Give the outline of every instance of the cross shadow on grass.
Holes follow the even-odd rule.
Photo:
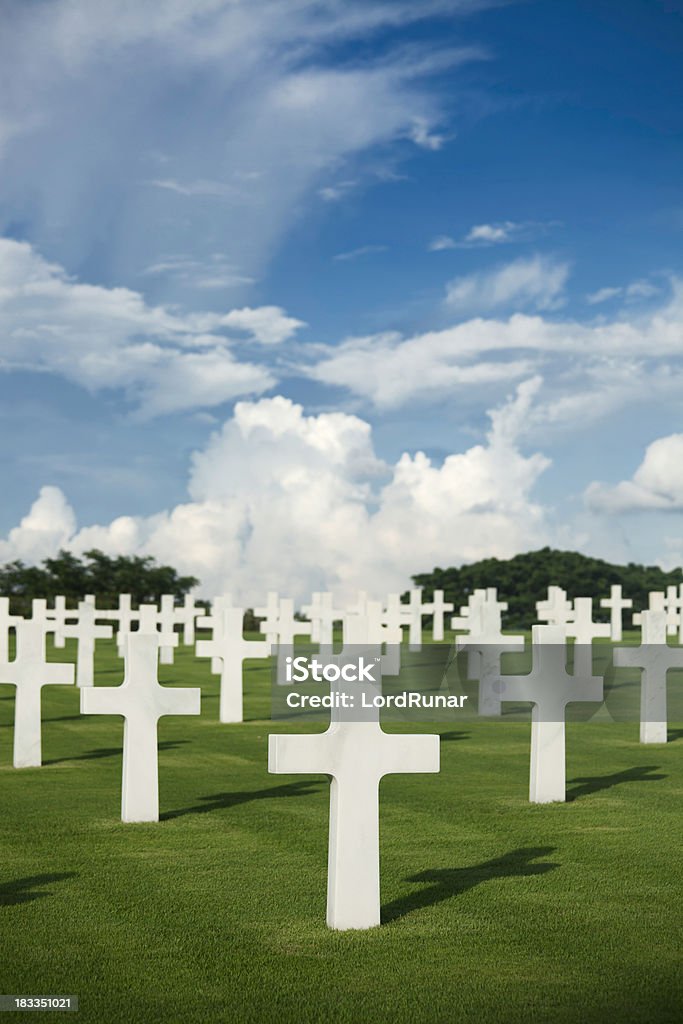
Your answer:
[[[462,740],[469,738],[471,734],[465,731],[449,731],[440,734],[441,741],[448,741],[446,742]]]
[[[46,874],[23,878],[8,882],[0,882],[0,906],[10,906],[30,902],[51,895],[51,891],[40,891],[52,883],[76,877],[76,872],[62,872],[64,873]]]
[[[596,792],[608,789],[620,784],[630,782],[655,781],[667,778],[666,774],[649,774],[656,771],[659,766],[638,766],[608,775],[602,776],[575,778],[569,781],[575,788],[567,790],[566,801],[570,802]]]
[[[168,820],[192,814],[204,814],[231,808],[238,805],[256,800],[281,797],[300,796],[306,796],[315,793],[322,784],[322,780],[302,780],[284,785],[270,787],[259,790],[228,792],[221,793],[199,798],[204,802],[194,806],[167,812],[160,814],[160,820]]]
[[[674,742],[678,740],[683,739],[683,729],[668,729],[668,742]]]
[[[74,756],[47,760],[43,761],[44,766],[59,764],[69,762],[104,758],[122,754],[122,745],[114,748],[98,748],[83,754]],[[179,740],[177,741],[163,741],[158,744],[159,751],[174,749],[189,742],[188,740]]]
[[[405,881],[429,883],[424,887],[397,899],[382,908],[382,923],[388,923],[397,920],[411,913],[455,897],[480,884],[497,878],[514,877],[526,877],[544,874],[560,866],[552,862],[532,863],[539,858],[546,857],[555,851],[555,847],[519,848],[501,856],[477,865],[459,868],[430,869],[410,877]]]

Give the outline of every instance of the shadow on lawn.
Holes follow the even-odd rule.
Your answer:
[[[122,754],[122,745],[115,748],[99,748],[84,754],[61,758],[46,760],[42,763],[45,766],[75,761],[104,758]],[[176,741],[163,741],[158,744],[158,750],[162,751],[176,748],[189,742],[188,740],[180,740]]]
[[[683,739],[683,729],[668,729],[668,742],[675,742],[676,740]]]
[[[40,875],[24,878],[9,882],[0,883],[0,906],[10,906],[25,903],[51,895],[50,891],[37,891],[52,883],[76,877],[76,872],[59,873]]]
[[[570,784],[576,784],[573,789],[568,789],[566,795],[566,801],[570,802],[587,795],[611,788],[622,783],[644,781],[655,781],[667,778],[666,774],[649,774],[657,770],[659,766],[638,766],[608,775],[602,776],[577,778],[570,780]]]
[[[471,734],[469,732],[461,731],[450,731],[439,734],[442,741],[452,741],[463,740],[469,738]]]
[[[406,881],[432,883],[427,886],[391,902],[382,909],[382,923],[388,923],[401,918],[413,912],[455,897],[481,883],[498,878],[513,877],[525,877],[544,874],[558,867],[557,863],[531,863],[538,858],[547,856],[555,851],[555,847],[535,847],[514,850],[502,856],[477,865],[460,868],[431,869],[409,877]]]
[[[303,780],[284,785],[266,788],[262,790],[226,792],[200,798],[204,803],[190,807],[160,814],[160,820],[168,820],[191,814],[201,814],[230,808],[237,805],[255,800],[295,796],[306,796],[316,792],[319,786],[323,784],[321,780],[307,781]]]

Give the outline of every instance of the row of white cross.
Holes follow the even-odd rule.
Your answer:
[[[328,923],[335,928],[364,928],[379,923],[378,786],[383,775],[398,772],[435,772],[439,770],[439,736],[385,734],[381,728],[378,714],[372,721],[357,722],[334,708],[329,729],[321,734],[270,736],[269,771],[277,773],[326,774],[332,776],[328,892]],[[590,654],[591,638],[609,634],[610,627],[592,623],[592,600],[578,598],[571,608],[559,587],[549,594],[548,607],[539,609],[553,624],[532,627],[532,672],[519,676],[500,674],[501,651],[521,649],[524,639],[502,634],[501,615],[505,607],[493,590],[474,593],[455,627],[467,630],[455,643],[469,654],[471,676],[479,678],[479,713],[498,715],[503,701],[532,703],[529,800],[540,803],[565,800],[565,708],[574,701],[602,701],[603,678],[593,675]],[[81,681],[81,713],[124,716],[122,820],[132,822],[159,820],[157,726],[161,716],[200,714],[200,689],[162,687],[157,679],[160,654],[178,644],[177,633],[163,627],[157,607],[146,605],[134,612],[140,629],[122,635],[125,670],[122,686],[94,688],[87,672]],[[221,675],[221,721],[242,720],[242,663],[246,657],[267,657],[275,640],[289,647],[297,635],[308,635],[318,643],[332,645],[332,624],[340,617],[327,595],[319,595],[307,609],[310,622],[296,620],[292,603],[271,594],[267,607],[255,612],[264,616],[265,641],[245,641],[242,632],[243,612],[226,597],[214,603],[211,615],[198,618],[197,626],[212,629],[212,639],[197,641],[197,655],[219,660]],[[46,661],[46,631],[59,632],[44,602],[35,602],[31,621],[10,616],[6,601],[0,605],[5,628],[0,629],[0,681],[16,686],[14,761],[16,768],[41,765],[41,690],[44,685],[74,683],[74,666]],[[672,617],[657,599],[641,617],[642,645],[614,650],[614,664],[641,668],[641,742],[666,742],[666,676],[669,669],[683,667],[683,649],[666,646]],[[400,644],[402,627],[416,622],[416,600],[411,610],[392,597],[385,608],[361,595],[353,614],[344,616],[344,645],[367,645],[369,650],[380,651],[382,643]],[[101,614],[91,600],[80,603],[76,624],[68,624],[69,610],[59,624],[60,636],[75,635],[91,654],[98,638],[111,635],[111,627],[96,625]],[[566,670],[567,633],[589,648],[587,661]],[[7,627],[16,630],[15,660],[8,659]],[[182,624],[193,637],[195,616]],[[171,621],[167,602],[166,623]],[[388,675],[392,666],[381,665]]]
[[[381,729],[378,712],[373,721],[355,721],[341,709],[333,709],[329,729],[323,734],[272,735],[269,742],[269,772],[278,773],[328,774],[331,778],[327,923],[333,928],[366,928],[379,924],[379,783],[384,774],[439,772],[439,739],[437,735],[388,735]],[[81,713],[119,715],[124,717],[122,797],[122,820],[132,822],[159,820],[157,729],[162,716],[200,714],[200,689],[161,686],[158,681],[159,633],[134,632],[126,638],[124,683],[116,687],[87,687],[81,691]],[[540,803],[565,800],[565,708],[574,701],[601,702],[604,688],[600,677],[566,672],[566,631],[562,626],[533,626],[531,672],[525,676],[497,675],[499,700],[532,703],[530,775],[530,801]],[[15,738],[15,766],[40,765],[40,696],[42,685],[74,683],[74,666],[45,661],[45,625],[37,620],[16,622],[16,660],[0,664],[0,681],[16,685]],[[656,727],[666,723],[666,674],[669,668],[683,667],[683,648],[666,647],[667,612],[656,610],[643,613],[643,644],[638,648],[615,649],[615,663],[643,668],[641,712],[654,730],[640,736],[646,743],[663,740]],[[371,628],[366,615],[357,615],[346,618],[345,644],[367,646]],[[482,658],[482,675],[486,664],[485,648],[472,636],[463,639],[463,647]],[[224,615],[241,628],[241,610],[227,608]],[[370,645],[368,651],[380,651],[379,645]]]

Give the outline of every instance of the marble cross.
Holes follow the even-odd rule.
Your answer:
[[[292,656],[295,636],[310,636],[311,630],[311,622],[295,619],[293,600],[288,598],[280,598],[277,618],[268,620],[260,624],[260,632],[266,633],[266,640],[272,644],[270,637],[274,633],[276,637],[277,667],[277,680],[279,685],[286,685],[286,658]]]
[[[683,594],[681,589],[675,585],[667,586],[665,602],[667,610],[667,631],[668,635],[679,635],[683,626]]]
[[[610,609],[611,641],[617,642],[622,640],[623,619],[622,614],[623,610],[633,608],[633,603],[632,599],[626,599],[622,597],[622,585],[612,585],[610,591],[610,597],[601,599],[600,604],[601,608]]]
[[[195,645],[195,620],[204,613],[204,609],[196,604],[193,595],[185,595],[182,607],[177,610],[177,619],[183,627],[183,644],[187,646]]]
[[[565,625],[573,621],[574,615],[573,602],[567,598],[566,591],[560,587],[551,585],[548,589],[547,600],[536,602],[537,617],[542,622],[546,622],[550,625]]]
[[[410,626],[411,620],[411,613],[408,607],[401,603],[400,595],[396,593],[387,595],[386,606],[383,616],[383,624],[394,633],[398,628],[401,632],[401,643],[403,626]],[[364,603],[362,614],[366,613],[368,601],[366,599]]]
[[[277,631],[273,628],[272,623],[277,620],[280,604],[280,598],[278,592],[274,591],[269,591],[267,595],[267,602],[265,606],[259,607],[254,609],[254,614],[256,618],[265,619],[265,622],[261,622],[259,626],[259,631],[265,634],[267,641],[274,645],[277,643]]]
[[[330,647],[333,643],[333,634],[334,622],[342,620],[345,612],[334,609],[333,596],[330,592],[314,592],[311,604],[302,606],[302,611],[311,622],[311,641],[325,647]]]
[[[96,620],[97,611],[94,604],[81,601],[78,605],[78,617],[76,622],[63,627],[64,637],[77,639],[76,685],[80,688],[94,686],[94,662],[96,639],[108,639],[112,637],[112,627],[108,625],[97,625]]]
[[[423,614],[432,614],[432,642],[442,642],[444,639],[444,614],[454,610],[454,604],[444,601],[444,590],[433,590],[432,601],[422,605]]]
[[[197,629],[211,629],[211,640],[220,643],[223,620],[223,611],[234,606],[232,594],[226,594],[215,597],[212,602],[210,615],[202,614],[196,620]],[[211,673],[220,675],[222,671],[222,661],[220,657],[214,655],[211,659]]]
[[[197,657],[216,657],[220,659],[222,668],[220,685],[219,720],[223,723],[235,723],[243,721],[243,661],[250,658],[269,658],[272,648],[268,641],[248,641],[243,636],[243,626],[244,612],[242,608],[224,608],[221,614],[222,619],[220,629],[214,631],[214,637],[209,640],[198,640],[196,644]]]
[[[648,593],[648,606],[647,610],[652,611],[667,611],[666,602],[666,593],[658,591],[654,591]],[[642,627],[643,621],[642,616],[643,612],[635,612],[632,617],[632,622],[634,626]]]
[[[10,613],[10,601],[9,597],[0,597],[0,663],[7,662],[9,655],[9,630],[24,620],[21,616],[15,616]]]
[[[169,715],[200,715],[201,691],[197,688],[166,687],[158,683],[158,654],[161,638],[155,629],[154,633],[141,631],[129,634],[125,654],[125,670],[123,683],[115,687],[94,687],[81,691],[81,714],[121,715],[124,720],[121,820],[125,822],[150,822],[159,820],[158,751],[158,722],[161,717]]]
[[[40,766],[42,762],[41,737],[41,688],[46,685],[74,685],[74,666],[70,664],[59,664],[46,661],[45,652],[46,633],[44,623],[30,620],[15,622],[16,638],[16,653],[13,661],[0,660],[0,682],[14,685],[16,689],[14,731],[14,748],[13,763],[15,768]]]
[[[130,594],[125,593],[119,595],[117,608],[111,609],[98,610],[97,618],[111,621],[117,625],[116,641],[119,658],[124,656],[127,637],[132,630],[132,624],[138,621],[138,613],[132,609],[132,599]]]
[[[63,649],[66,644],[66,638],[64,634],[64,627],[69,617],[69,611],[66,606],[66,598],[62,595],[57,595],[54,600],[54,608],[48,609],[47,614],[49,618],[54,625],[54,648]],[[72,614],[71,618],[75,617]]]
[[[367,638],[366,643],[380,648],[386,644],[386,653],[381,654],[381,676],[399,676],[401,668],[401,654],[402,630],[399,624],[388,624],[384,615],[381,602],[368,601],[365,614]],[[353,621],[354,617],[349,616],[344,619],[344,646],[351,644],[351,639],[355,626]]]
[[[574,600],[574,614],[573,621],[565,625],[566,635],[574,638],[574,673],[578,676],[592,676],[592,644],[593,638],[609,638],[611,633],[611,624],[594,622],[592,618],[592,598],[580,597]]]
[[[140,604],[138,611],[138,633],[157,636],[160,652],[165,648],[174,648],[178,646],[179,640],[178,634],[167,623],[163,623],[156,604]],[[167,664],[169,662],[162,662],[161,657],[158,662]],[[131,632],[129,636],[135,635]]]
[[[603,698],[603,678],[595,676],[570,675],[566,668],[567,648],[565,626],[534,625],[532,629],[532,668],[530,674],[518,676],[501,675],[501,701],[532,702],[530,773],[529,800],[535,803],[563,802],[566,798],[565,718],[567,704],[579,701],[600,702]]]
[[[328,862],[327,923],[330,928],[340,930],[370,928],[380,924],[379,802],[379,782],[385,775],[396,773],[430,773],[439,771],[439,737],[435,735],[388,734],[382,730],[378,718],[371,721],[352,721],[353,713],[345,709],[332,710],[330,725],[326,732],[318,734],[282,734],[269,736],[269,772],[331,775]],[[373,691],[382,690],[379,679]]]
[[[456,638],[456,649],[468,651],[468,676],[479,679],[478,715],[483,716],[501,716],[501,657],[503,653],[523,650],[525,645],[524,637],[502,634],[500,609],[495,603],[482,606],[479,618],[479,631],[460,638]]]
[[[159,618],[160,633],[170,635],[175,633],[175,625],[183,619],[182,609],[176,609],[174,595],[170,594],[165,594],[160,597]],[[173,664],[174,656],[174,649],[177,644],[162,644],[160,648],[159,664]]]
[[[683,648],[667,646],[667,614],[665,610],[650,610],[642,613],[642,634],[640,646],[616,648],[613,653],[615,667],[634,667],[642,670],[640,698],[640,743],[667,743],[667,674],[670,669],[683,668]]]

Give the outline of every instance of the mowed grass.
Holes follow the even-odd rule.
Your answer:
[[[324,925],[329,785],[324,777],[274,776],[267,773],[267,737],[272,731],[318,731],[322,725],[268,722],[270,671],[258,662],[246,671],[246,722],[236,727],[218,724],[218,683],[206,662],[181,647],[174,666],[161,668],[163,682],[202,686],[202,718],[163,718],[160,727],[160,823],[124,826],[120,821],[122,719],[79,715],[77,690],[56,686],[43,689],[43,768],[12,769],[13,687],[0,686],[0,991],[14,995],[78,994],[82,1022],[447,1022],[660,1022],[681,1020],[681,772],[683,729],[672,726],[668,746],[639,746],[637,723],[570,723],[567,736],[568,803],[535,807],[528,804],[529,726],[523,722],[468,721],[386,728],[442,732],[440,775],[387,777],[381,787],[382,927],[366,932],[333,933]],[[99,646],[97,683],[114,686],[123,676],[112,643]],[[45,1020],[45,1013],[23,1013],[19,1019]]]

